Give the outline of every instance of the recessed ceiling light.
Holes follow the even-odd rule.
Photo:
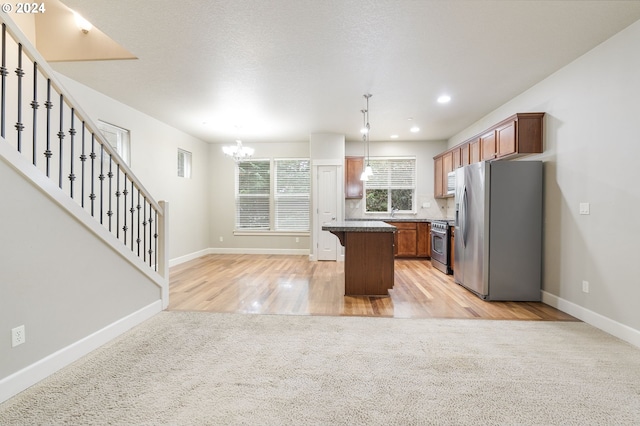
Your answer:
[[[440,103],[448,103],[451,99],[452,98],[448,95],[442,95],[438,97],[437,102]]]
[[[416,126],[414,126],[410,128],[410,130],[412,133],[416,133],[420,131],[420,128]]]
[[[396,134],[393,134],[389,136],[391,137],[390,138],[392,139],[396,139],[400,136]]]

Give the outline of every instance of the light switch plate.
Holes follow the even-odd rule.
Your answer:
[[[581,202],[579,206],[579,211],[580,215],[589,215],[590,213],[590,205],[589,203]]]

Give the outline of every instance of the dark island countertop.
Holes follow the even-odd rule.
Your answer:
[[[395,217],[376,218],[376,220],[374,221],[391,222],[426,223],[430,223],[436,221],[444,221],[448,222],[450,226],[453,226],[455,221],[452,219],[445,218],[445,219],[419,218]],[[369,218],[350,218],[345,220],[348,222],[352,221],[357,222],[367,222],[373,220]]]
[[[322,224],[322,230],[333,232],[395,232],[397,228],[382,221],[362,220],[348,220],[346,221],[330,222]]]

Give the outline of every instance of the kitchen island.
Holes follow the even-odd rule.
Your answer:
[[[394,235],[396,227],[380,221],[343,221],[323,224],[322,230],[328,231],[337,236],[345,250],[345,296],[359,295],[382,296],[388,295],[388,290],[392,288],[394,283]]]

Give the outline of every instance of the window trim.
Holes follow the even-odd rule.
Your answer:
[[[412,206],[411,210],[399,210],[395,213],[406,214],[417,214],[417,158],[414,156],[382,156],[378,157],[371,157],[371,160],[413,160],[413,186],[406,185],[402,187],[394,187],[390,186],[385,188],[388,192],[387,196],[388,198],[388,204],[387,211],[367,211],[366,197],[369,181],[364,181],[364,204],[363,209],[365,215],[376,216],[385,216],[392,213],[391,190],[396,189],[410,189],[413,191],[412,202]],[[378,188],[369,188],[372,189],[380,189]],[[374,169],[374,175],[375,173],[375,167]]]
[[[239,183],[239,168],[236,162],[234,170],[235,179],[234,198],[235,207],[233,236],[274,236],[307,237],[311,235],[312,216],[311,213],[312,184],[311,180],[312,176],[311,163],[311,159],[306,157],[271,157],[269,158],[253,158],[246,160],[241,160],[237,162],[269,161],[270,190],[269,195],[269,229],[237,229],[237,207]],[[292,160],[304,160],[309,162],[309,216],[309,231],[291,230],[275,230],[275,214],[276,168],[276,161],[289,161]]]

